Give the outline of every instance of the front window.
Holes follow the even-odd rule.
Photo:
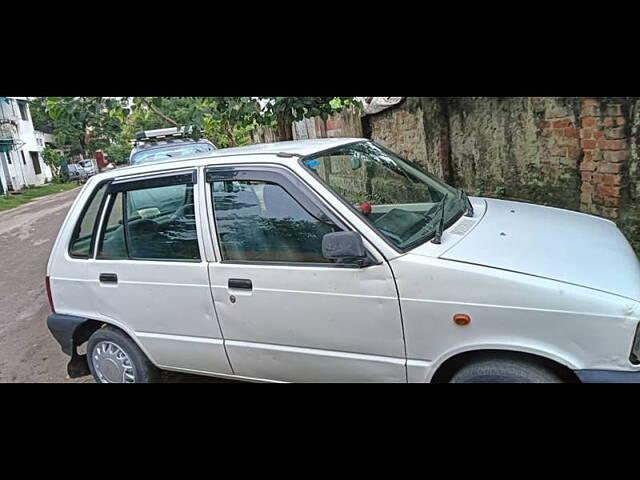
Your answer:
[[[131,160],[131,164],[134,165],[153,162],[184,157],[212,151],[215,149],[210,144],[204,143],[195,143],[193,144],[183,144],[170,146],[159,148],[152,148],[135,154]]]
[[[465,210],[465,203],[459,191],[449,186],[418,167],[372,142],[363,142],[320,153],[303,159],[304,166],[315,174],[336,193],[357,210],[373,228],[399,249],[405,251],[433,238],[443,213],[445,227],[461,216]]]
[[[339,228],[316,216],[305,208],[280,185],[272,182],[271,181],[215,181],[211,184],[215,218],[219,244],[225,261],[279,262],[296,263],[334,263],[335,261],[322,257],[322,239],[325,234],[338,231]]]

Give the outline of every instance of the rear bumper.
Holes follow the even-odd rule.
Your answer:
[[[71,357],[67,367],[68,374],[72,379],[90,374],[86,359],[86,355],[79,355],[77,351],[77,346],[85,342],[88,338],[90,331],[86,328],[89,326],[88,319],[69,315],[52,314],[47,317],[47,326],[54,337],[60,345],[63,352]]]
[[[586,383],[640,383],[640,372],[617,371],[601,370],[576,370],[575,373],[581,382]]]

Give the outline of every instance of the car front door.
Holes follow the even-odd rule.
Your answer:
[[[208,269],[204,256],[197,204],[196,183],[197,177],[195,169],[165,174],[116,180],[109,185],[93,259],[89,263],[89,279],[96,301],[96,310],[107,320],[122,327],[135,337],[143,349],[160,367],[197,373],[232,374],[224,349],[223,340],[213,307],[209,284]]]
[[[334,213],[290,170],[276,166],[239,166],[235,167],[212,167],[206,170],[207,204],[218,260],[209,264],[212,292],[230,362],[235,374],[246,377],[282,381],[306,381],[329,382],[349,381],[406,382],[404,341],[397,293],[392,273],[386,261],[365,241],[370,259],[364,267],[355,260],[336,262],[323,258],[321,245],[324,234],[351,229]]]

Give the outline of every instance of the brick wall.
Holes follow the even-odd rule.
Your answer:
[[[623,173],[630,159],[630,150],[626,126],[628,122],[622,104],[615,104],[603,105],[599,100],[589,99],[583,102],[581,115],[580,146],[584,154],[580,168],[582,177],[581,196],[581,211],[603,216],[611,219],[618,220],[620,216],[620,209],[622,202],[622,193]]]

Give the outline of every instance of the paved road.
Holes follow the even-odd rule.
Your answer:
[[[66,364],[68,359],[46,327],[46,317],[50,312],[44,284],[47,260],[59,229],[69,208],[80,189],[70,191],[41,198],[20,207],[0,213],[0,382],[60,382],[64,383],[93,382],[92,378],[71,379],[66,376]],[[175,382],[219,382],[219,380],[187,375],[169,374],[164,380]]]

